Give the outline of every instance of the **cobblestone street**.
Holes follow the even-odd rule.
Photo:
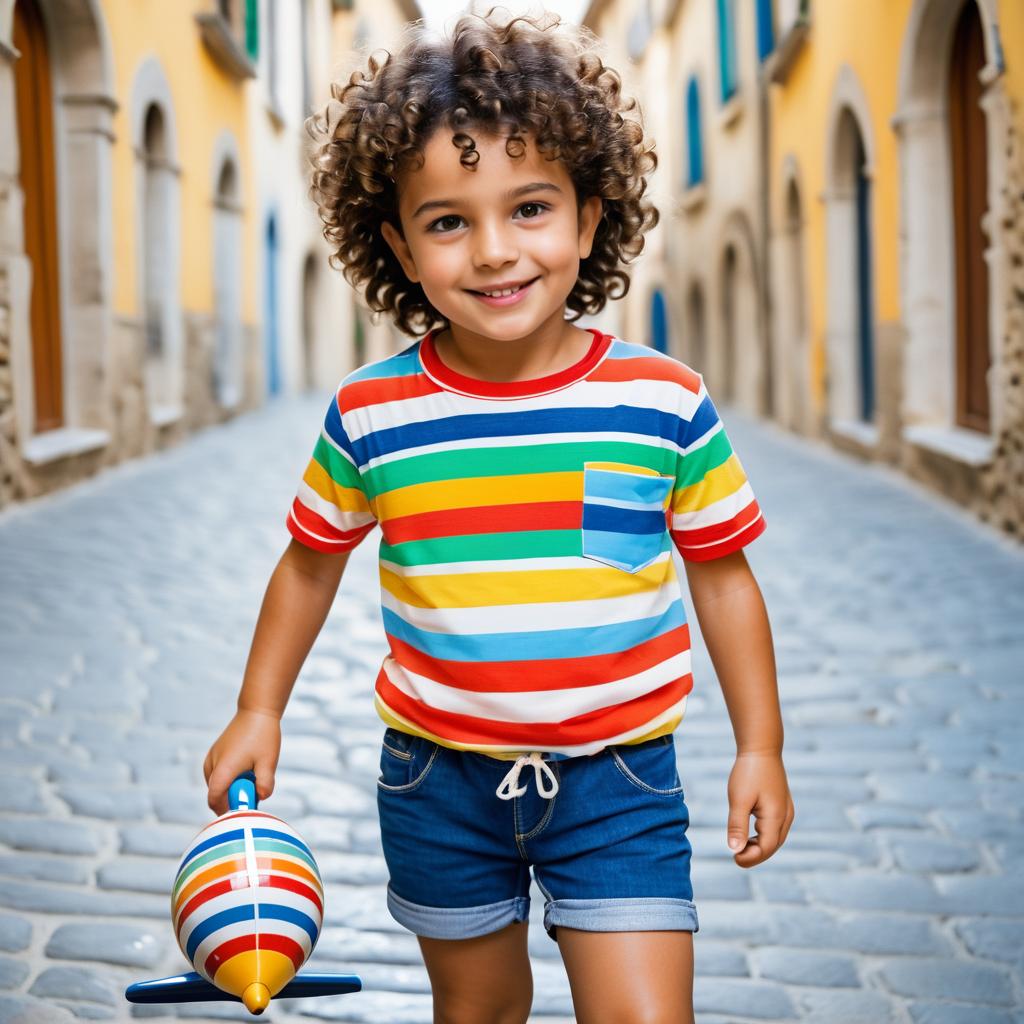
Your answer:
[[[1024,825],[1021,814],[1024,773],[1024,555],[1007,541],[887,470],[863,465],[724,411],[726,425],[767,517],[768,531],[747,550],[772,616],[786,729],[785,758],[797,810],[786,846],[752,871],[736,867],[726,845],[726,781],[734,753],[730,723],[707,656],[696,639],[695,689],[676,740],[691,829],[697,913],[695,1001],[699,1024],[769,1021],[851,1024],[1019,1024],[1024,1021]],[[120,466],[82,485],[0,515],[0,1014],[0,1024],[146,1018],[253,1019],[234,1003],[132,1008],[122,998],[126,984],[186,969],[170,928],[169,894],[181,852],[211,814],[206,805],[201,759],[232,712],[263,590],[288,537],[283,519],[314,442],[327,399],[319,397],[275,405],[198,436],[172,451]],[[416,940],[388,915],[375,800],[382,724],[370,698],[383,647],[373,534],[353,556],[330,618],[298,682],[286,715],[276,793],[262,806],[292,824],[312,846],[327,886],[326,925],[309,967],[360,974],[364,991],[334,998],[274,1003],[263,1019],[430,1024],[431,998]],[[543,898],[534,885],[531,924],[536,1024],[571,1022],[573,1005],[557,947],[542,930]]]

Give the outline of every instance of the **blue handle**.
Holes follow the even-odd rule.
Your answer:
[[[250,770],[243,773],[236,777],[229,789],[229,809],[233,811],[244,809],[255,810],[259,804],[255,786],[256,777],[254,772]]]

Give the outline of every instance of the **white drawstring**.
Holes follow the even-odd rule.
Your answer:
[[[535,771],[535,780],[539,794],[547,798],[553,797],[558,791],[559,786],[557,777],[542,756],[540,751],[534,751],[527,755],[523,755],[517,758],[514,764],[504,778],[496,791],[497,796],[504,800],[509,800],[516,796],[521,796],[527,792],[527,785],[518,786],[519,774],[523,767],[531,763]],[[551,788],[546,790],[543,785],[543,777],[542,772],[546,772],[551,781]]]

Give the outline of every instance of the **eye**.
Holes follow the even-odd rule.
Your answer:
[[[462,222],[462,218],[456,213],[446,213],[443,217],[439,217],[435,220],[431,221],[427,226],[427,231],[432,231],[437,234],[445,234],[450,231],[454,231]]]
[[[435,233],[442,234],[451,232],[438,228],[447,221],[459,221],[463,219],[458,215],[450,214],[441,217],[429,224],[426,230],[430,233]],[[542,202],[534,201],[529,201],[521,204],[517,209],[519,211],[531,207],[537,209],[538,213],[522,219],[536,219],[539,214],[550,209],[549,205]]]
[[[519,208],[517,212],[522,214],[523,220],[533,220],[550,208],[547,203],[523,203]]]

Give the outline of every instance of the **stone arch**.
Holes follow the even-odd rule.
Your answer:
[[[965,0],[959,3],[915,0],[907,24],[900,60],[897,111],[892,121],[898,137],[901,172],[901,296],[906,333],[902,416],[905,434],[912,440],[948,438],[960,453],[970,449],[970,462],[987,458],[1004,417],[1003,394],[990,383],[1001,378],[1003,354],[997,340],[1004,336],[1005,310],[997,298],[1007,291],[1005,200],[1000,184],[1005,180],[1005,144],[1011,124],[1004,84],[996,0]],[[957,257],[953,211],[953,177],[950,159],[949,80],[953,33],[966,4],[974,4],[982,24],[986,64],[979,77],[983,88],[980,103],[986,123],[987,186],[988,212],[980,219],[986,245],[984,256],[989,272],[988,316],[990,428],[989,434],[956,427]]]
[[[721,342],[716,376],[716,390],[720,391],[724,402],[733,402],[752,415],[764,414],[766,406],[766,364],[758,311],[758,288],[759,274],[752,227],[744,213],[736,211],[727,218],[720,243],[720,328],[718,332]]]
[[[694,278],[687,289],[685,303],[685,360],[691,368],[702,374],[706,371],[708,356],[707,319],[705,287],[699,279]]]
[[[0,0],[0,254],[0,272],[7,278],[13,413],[7,436],[32,464],[106,445],[112,425],[111,380],[112,295],[111,178],[112,120],[117,109],[110,42],[99,0],[35,0],[46,27],[52,94],[56,235],[62,393],[62,414],[53,428],[37,434],[30,310],[33,268],[26,252],[22,218],[24,193],[21,187],[13,45],[14,0]]]
[[[280,219],[275,208],[267,211],[264,222],[264,280],[263,285],[264,307],[264,342],[265,372],[268,396],[278,395],[282,387],[281,348],[281,282],[282,245]]]
[[[790,154],[784,159],[781,172],[779,257],[777,273],[777,294],[779,298],[776,308],[778,328],[775,337],[779,350],[779,358],[776,364],[776,392],[779,396],[779,411],[784,422],[791,428],[797,430],[809,429],[808,414],[810,391],[810,350],[805,226],[806,222],[804,191],[799,167],[794,156]]]
[[[826,138],[826,176],[827,294],[826,330],[828,413],[830,424],[836,429],[856,432],[860,440],[872,444],[878,440],[874,422],[875,400],[875,344],[876,324],[874,296],[873,213],[871,186],[874,176],[876,150],[870,111],[863,88],[851,68],[845,64],[839,71],[831,99]]]
[[[156,57],[149,57],[139,66],[133,83],[131,109],[132,141],[136,164],[136,234],[138,306],[146,335],[145,388],[151,419],[159,425],[175,421],[182,415],[184,396],[184,324],[181,304],[180,175],[175,109],[165,72]]]
[[[321,312],[322,272],[319,266],[316,253],[310,249],[304,258],[302,267],[301,306],[303,367],[301,375],[304,390],[313,389],[319,376],[318,371],[319,344],[318,326],[322,321]]]
[[[243,208],[241,170],[238,145],[231,131],[224,130],[215,142],[213,160],[213,268],[215,333],[213,371],[215,396],[222,406],[233,409],[243,397],[243,364],[241,310],[242,263],[242,212]]]

